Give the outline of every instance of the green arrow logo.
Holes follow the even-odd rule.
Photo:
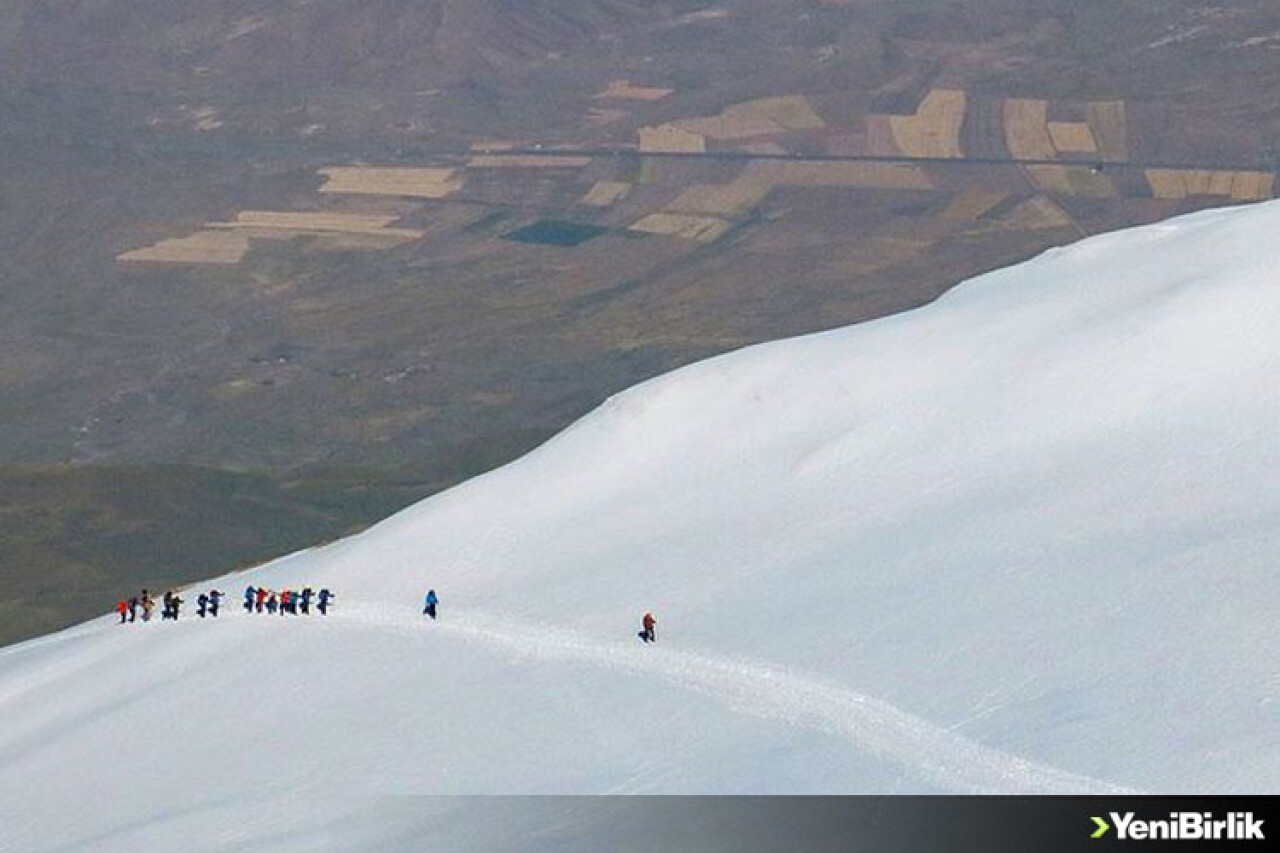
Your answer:
[[[1097,827],[1097,828],[1090,837],[1093,839],[1101,838],[1110,828],[1109,824],[1103,819],[1094,815],[1091,819],[1093,820]]]

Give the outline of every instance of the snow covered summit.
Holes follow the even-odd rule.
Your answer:
[[[34,850],[53,833],[80,843],[139,843],[147,826],[226,827],[229,803],[314,797],[449,792],[1280,792],[1280,586],[1273,577],[1280,555],[1280,203],[1208,212],[1087,241],[963,284],[927,308],[850,328],[751,348],[675,372],[622,393],[526,458],[409,509],[359,536],[209,582],[231,595],[222,619],[120,626],[108,618],[0,651],[0,819]],[[328,618],[246,615],[237,600],[246,585],[332,587],[338,599]],[[658,615],[658,643],[645,646],[635,636],[644,610]],[[440,619],[430,624],[419,611],[427,587],[440,592]],[[347,825],[378,826],[377,805]]]

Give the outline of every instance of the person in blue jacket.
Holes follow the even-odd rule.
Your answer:
[[[251,584],[245,589],[244,604],[244,609],[248,612],[253,612],[257,591]]]
[[[336,596],[328,588],[324,588],[318,593],[317,608],[322,616],[327,615],[327,610],[331,602]]]
[[[424,602],[424,607],[423,614],[427,615],[434,620],[437,616],[437,608],[439,600],[434,589],[432,589],[427,592]]]
[[[220,590],[214,589],[208,593],[208,611],[210,616],[214,618],[218,618],[219,609],[221,600],[224,595]]]

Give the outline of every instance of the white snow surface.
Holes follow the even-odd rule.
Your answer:
[[[496,793],[1113,792],[1280,793],[1280,392],[1280,204],[1212,211],[1092,239],[962,284],[926,308],[849,328],[745,349],[682,369],[623,392],[527,457],[410,508],[360,535],[190,588],[182,621],[118,626],[113,615],[0,652],[0,847],[46,849],[202,849],[392,846],[399,795]],[[245,585],[332,587],[338,600],[328,617],[246,615],[238,605]],[[193,618],[194,595],[215,585],[230,595],[218,621]],[[658,644],[645,646],[636,635],[645,609],[658,615]],[[431,624],[419,612],[428,586],[441,594],[440,620]]]

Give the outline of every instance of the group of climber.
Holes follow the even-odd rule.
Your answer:
[[[250,586],[245,589],[243,607],[247,613],[264,613],[286,615],[310,615],[313,598],[315,608],[323,617],[337,596],[325,587],[317,593],[309,586],[299,591],[287,589],[279,592],[267,588]],[[143,622],[150,621],[156,603],[145,588],[141,595],[117,602],[117,609],[121,624],[136,621],[139,611]],[[218,616],[223,593],[215,589],[197,596],[198,614],[201,618]],[[163,596],[162,619],[178,620],[183,599],[173,591],[166,591]],[[642,630],[637,634],[645,644],[656,642],[656,619],[651,612],[646,612],[641,619]],[[440,600],[435,590],[430,588],[425,596],[422,614],[437,619]]]
[[[326,614],[336,596],[327,588],[321,589],[318,594],[309,586],[299,590],[285,589],[279,592],[263,587],[248,586],[245,591],[243,605],[246,612],[286,615],[310,615],[313,597],[315,601],[315,608],[322,616]]]
[[[120,624],[136,622],[141,614],[141,621],[147,622],[151,620],[156,604],[148,589],[143,589],[140,595],[120,600],[116,606]],[[200,618],[217,617],[223,593],[216,589],[201,594],[197,598],[198,609],[197,614]],[[184,600],[175,592],[171,590],[163,594],[161,620],[178,620]]]

